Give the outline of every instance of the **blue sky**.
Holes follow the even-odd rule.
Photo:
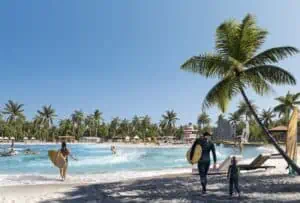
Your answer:
[[[214,35],[216,27],[227,18],[242,19],[248,12],[256,15],[259,25],[271,32],[263,48],[285,45],[292,45],[300,48],[300,28],[299,24],[300,14],[300,2],[295,0],[286,1],[274,0],[231,1],[161,0],[141,1],[137,0],[87,1],[15,1],[11,1],[1,1],[0,6],[0,63],[1,75],[0,108],[10,99],[25,104],[25,113],[30,118],[45,104],[52,104],[60,118],[64,118],[71,114],[74,109],[80,109],[89,114],[97,108],[103,112],[105,120],[109,121],[116,116],[130,118],[135,114],[151,116],[155,122],[159,121],[163,112],[169,109],[174,109],[180,118],[179,123],[184,124],[195,121],[201,109],[201,101],[216,81],[203,78],[180,70],[180,65],[189,57],[200,53],[213,51],[214,45]],[[288,91],[300,91],[300,85],[292,87],[275,87],[276,93],[263,98],[259,97],[248,91],[249,96],[262,108],[274,105],[275,101],[271,98],[284,94]],[[281,65],[291,72],[299,79],[300,55],[284,60]],[[208,111],[214,120],[220,112],[214,108]],[[230,110],[235,110],[238,98],[231,103]]]

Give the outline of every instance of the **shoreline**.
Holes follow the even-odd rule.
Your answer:
[[[226,175],[208,176],[208,192],[206,196],[201,195],[199,176],[189,173],[167,174],[162,175],[158,174],[147,177],[143,177],[126,180],[120,180],[113,182],[82,183],[60,184],[50,184],[41,186],[36,185],[0,186],[0,202],[32,202],[48,203],[53,202],[99,202],[103,203],[136,202],[172,202],[176,203],[183,202],[256,202],[300,202],[300,177],[287,176],[287,172],[284,168],[285,164],[283,159],[271,159],[266,162],[266,165],[276,165],[276,169],[250,171],[241,173],[240,178],[240,187],[242,192],[242,196],[239,200],[237,197],[230,198],[228,194],[228,182]]]

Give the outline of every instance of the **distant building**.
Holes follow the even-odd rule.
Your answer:
[[[98,143],[102,140],[98,137],[81,137],[80,140],[80,142],[87,143]]]
[[[229,121],[225,119],[221,116],[220,115],[217,124],[217,128],[214,128],[213,133],[212,140],[217,141],[234,141],[234,140],[236,136],[236,130],[235,126],[231,125]]]
[[[197,137],[198,130],[194,129],[193,125],[191,124],[193,123],[189,123],[189,125],[185,127],[184,128],[184,135],[183,139],[185,143],[189,143],[194,141]]]

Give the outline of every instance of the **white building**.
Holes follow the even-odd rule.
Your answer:
[[[99,143],[101,140],[101,138],[97,137],[81,137],[80,140],[80,142],[87,143]]]
[[[194,141],[197,137],[197,132],[199,132],[195,129],[194,128],[192,124],[193,123],[189,123],[189,125],[184,128],[184,137],[183,139],[185,143],[189,143]]]

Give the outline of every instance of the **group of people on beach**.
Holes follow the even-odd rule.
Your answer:
[[[200,145],[202,149],[202,153],[200,158],[198,162],[198,169],[200,177],[200,180],[202,188],[202,193],[206,195],[207,183],[207,177],[210,165],[211,160],[210,159],[210,154],[212,151],[214,165],[213,163],[213,168],[216,169],[217,165],[217,158],[214,144],[210,141],[211,135],[209,132],[204,132],[202,136],[200,138],[196,139],[192,146],[190,156],[190,160],[193,156],[195,151],[196,145]],[[239,169],[237,165],[236,157],[232,157],[231,164],[228,169],[227,176],[228,181],[229,179],[229,195],[232,196],[233,194],[233,188],[235,188],[237,193],[239,197],[240,195],[240,191],[238,182],[239,178]]]

